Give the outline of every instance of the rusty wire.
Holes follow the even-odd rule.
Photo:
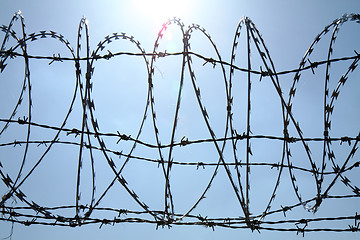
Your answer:
[[[38,224],[76,227],[81,225],[96,224],[139,223],[149,223],[161,227],[176,225],[202,225],[208,227],[247,228],[253,231],[292,231],[298,234],[315,231],[358,232],[360,217],[355,210],[352,215],[290,219],[285,216],[288,211],[301,208],[315,214],[325,201],[353,199],[357,200],[360,195],[360,188],[348,178],[347,174],[356,170],[360,166],[360,161],[353,160],[357,152],[360,133],[356,133],[352,136],[330,137],[332,111],[342,88],[349,77],[357,68],[360,56],[357,52],[352,56],[332,58],[333,46],[340,28],[344,23],[352,21],[360,23],[360,14],[347,14],[335,20],[318,34],[302,59],[298,68],[284,71],[277,71],[262,37],[252,21],[246,17],[242,18],[237,28],[233,43],[231,61],[224,61],[210,35],[205,29],[195,24],[185,27],[180,19],[174,18],[164,24],[158,35],[151,53],[146,52],[135,38],[124,33],[114,33],[98,43],[94,51],[90,49],[88,25],[84,17],[79,24],[77,44],[75,50],[62,35],[52,31],[44,31],[28,34],[25,31],[24,19],[21,13],[16,13],[8,26],[0,26],[5,35],[0,50],[0,71],[5,73],[7,64],[13,59],[22,58],[25,63],[25,71],[21,92],[10,117],[0,118],[2,125],[0,136],[5,134],[9,127],[26,127],[26,138],[0,142],[0,149],[25,146],[22,156],[18,159],[20,166],[18,173],[11,177],[2,163],[9,159],[0,158],[0,175],[6,187],[0,202],[1,220],[26,225]],[[101,132],[95,114],[95,104],[92,95],[94,69],[96,61],[109,61],[124,56],[131,56],[143,58],[147,72],[148,92],[145,108],[140,127],[135,136],[117,131],[111,132]],[[49,65],[69,61],[75,64],[76,83],[71,104],[60,127],[32,121],[32,84],[30,76],[30,60],[49,60]],[[33,201],[21,190],[24,183],[31,183],[30,177],[44,160],[53,147],[69,145],[77,148],[77,156],[73,156],[78,163],[75,185],[76,198],[74,202],[60,206],[44,206]],[[326,68],[323,112],[324,118],[324,128],[323,135],[319,137],[306,137],[296,119],[292,105],[300,78],[301,73],[316,70],[322,66]],[[158,58],[167,58],[180,56],[182,60],[175,114],[172,124],[170,143],[161,144],[155,102],[154,85],[155,63]],[[251,85],[254,78],[259,79],[267,78],[273,85],[281,103],[283,136],[252,134],[251,126]],[[193,63],[195,58],[220,70],[223,77],[227,99],[225,132],[223,136],[216,136],[200,92]],[[164,209],[156,209],[149,207],[127,181],[122,170],[131,161],[147,162],[156,165],[162,170],[164,181]],[[188,210],[180,213],[175,211],[174,195],[170,176],[173,166],[186,166],[213,171],[208,182],[198,198]],[[236,217],[204,217],[206,213],[195,215],[195,210],[205,199],[220,169],[223,170],[241,210]],[[180,111],[183,84],[188,75],[204,122],[210,138],[198,139],[189,139],[184,137],[178,142],[175,137]],[[263,212],[251,213],[250,194],[250,169],[262,167],[277,169],[275,186]],[[235,74],[241,72],[247,75],[246,129],[242,134],[238,133],[233,120],[233,85],[237,80]],[[190,146],[197,146],[211,142],[217,153],[218,162],[174,160],[177,151]],[[268,162],[255,161],[251,144],[253,140],[282,142],[282,158]],[[50,39],[57,40],[67,48],[71,56],[67,58],[56,53],[52,56],[32,55],[28,53],[28,44],[39,39]],[[99,203],[108,196],[110,191],[116,183],[120,184],[141,210],[135,210],[104,206]],[[113,179],[100,196],[96,196],[95,165],[95,152],[101,152],[113,174]],[[161,52],[158,47],[170,25],[178,26],[182,35],[183,51],[177,52]],[[91,200],[86,204],[80,203],[82,166],[85,151],[89,153],[91,170]],[[216,59],[191,51],[190,42],[193,31],[202,33],[215,51]],[[298,202],[272,207],[277,195],[279,186],[282,181],[289,181]],[[303,198],[297,180],[297,174],[310,173],[316,186],[316,194],[309,198]],[[330,64],[350,62],[346,72],[341,76],[335,89],[331,93],[328,86],[330,75]],[[319,42],[333,28],[326,60],[311,61],[310,56]],[[296,165],[290,150],[295,143],[301,144],[310,167]],[[246,39],[246,67],[238,67],[235,62],[239,39],[243,34]],[[113,43],[121,40],[128,41],[136,47],[139,52],[112,52],[106,48]],[[335,143],[345,143],[352,147],[343,163],[338,163],[331,145]],[[71,127],[67,123],[79,97],[81,101],[81,128]],[[25,163],[31,156],[28,151],[41,146],[46,149],[27,173],[23,171]],[[56,132],[52,139],[31,139],[31,131],[35,128]],[[288,75],[295,73],[288,97],[283,92],[279,77]],[[147,121],[150,121],[155,137],[155,143],[144,141],[141,134]],[[323,143],[322,158],[319,162],[311,153],[310,142]],[[133,144],[128,152],[108,147],[104,140],[118,143],[126,142]],[[340,179],[343,183],[343,187],[351,191],[351,194],[330,195],[330,191]],[[135,154],[136,146],[157,150],[158,157]],[[252,69],[252,57],[254,53],[259,55],[263,69],[257,70]],[[241,161],[237,148],[242,141],[245,145],[245,160]],[[335,222],[337,227],[311,227],[314,222],[321,222],[326,224]],[[19,116],[17,112],[27,101],[27,115]],[[21,35],[14,31],[14,23],[20,21]],[[232,160],[224,154],[225,148],[231,146]],[[82,41],[85,37],[86,56],[81,56]],[[112,160],[114,156],[123,158],[122,162]],[[295,135],[290,136],[289,129],[292,125]],[[11,40],[17,43],[10,47],[6,44]],[[64,209],[73,211],[72,215],[65,214]],[[324,182],[325,178],[332,179],[326,186]],[[232,174],[230,167],[234,168],[236,174]],[[85,63],[86,67],[85,71],[80,67]],[[356,222],[350,225],[346,221]],[[243,175],[240,168],[245,168]]]

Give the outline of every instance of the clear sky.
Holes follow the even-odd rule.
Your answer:
[[[201,25],[211,37],[224,61],[230,62],[233,41],[237,26],[242,17],[248,16],[256,26],[265,42],[277,71],[296,69],[309,46],[326,25],[347,13],[360,13],[360,2],[355,0],[337,1],[333,0],[273,1],[260,0],[248,1],[193,0],[171,1],[109,1],[43,1],[3,0],[0,4],[0,25],[7,25],[16,11],[21,10],[28,34],[45,30],[51,30],[63,35],[75,50],[80,19],[84,16],[88,20],[91,52],[107,36],[117,33],[135,37],[148,54],[153,51],[154,43],[163,24],[170,17],[177,16],[187,26],[193,23]],[[93,78],[93,96],[100,132],[122,133],[135,137],[140,126],[147,100],[147,71],[142,57],[119,56],[110,59],[96,61]],[[148,239],[277,239],[281,238],[294,239],[303,238],[294,232],[253,231],[248,229],[208,228],[201,226],[176,226],[158,229],[152,224],[127,223],[101,226],[96,224],[73,228],[14,224],[13,239]],[[33,95],[33,106],[32,122],[60,126],[70,106],[75,86],[74,63],[31,59],[30,66]],[[23,187],[29,199],[46,206],[74,205],[79,148],[69,145],[55,145]],[[181,70],[181,55],[157,59],[154,66],[154,92],[160,140],[164,144],[170,143]],[[300,123],[305,137],[323,137],[324,126],[323,109],[325,66],[320,66],[313,75],[310,69],[302,74],[293,103],[294,116]],[[264,77],[260,83],[258,74],[252,77],[252,93],[251,131],[255,135],[283,136],[281,104],[269,77]],[[194,58],[193,66],[212,128],[217,137],[223,137],[226,126],[226,94],[220,65],[203,64],[205,60]],[[151,209],[164,210],[164,179],[162,168],[155,163],[143,161],[130,161],[124,169],[123,175],[131,187]],[[214,172],[214,166],[203,167],[175,165],[170,172],[175,211],[185,214],[201,195]],[[331,137],[358,136],[360,111],[354,107],[359,104],[359,72],[357,68],[349,78],[353,81],[343,87],[332,120]],[[206,196],[192,214],[211,217],[238,217],[244,215],[223,168],[219,172]],[[205,124],[192,88],[190,74],[186,69],[178,126],[174,141],[211,138]],[[24,73],[23,59],[17,58],[11,61],[0,76],[0,119],[8,118],[18,99]],[[256,215],[262,213],[270,199],[279,171],[266,166],[251,168],[250,211]],[[327,199],[316,214],[309,213],[301,207],[289,212],[286,218],[280,213],[266,220],[295,219],[321,217],[349,216],[359,212],[359,199],[339,201]],[[173,154],[174,162],[217,163],[219,158],[213,143],[204,143],[175,148]],[[247,74],[237,71],[234,77],[234,125],[239,134],[246,132]],[[334,46],[334,57],[354,56],[354,50],[360,53],[359,38],[359,23],[345,23]],[[251,140],[253,155],[249,157],[252,162],[277,163],[281,161],[282,141]],[[117,182],[99,206],[138,210],[142,209]],[[0,147],[0,158],[5,173],[16,179],[25,145],[14,147]],[[33,55],[72,57],[65,47],[52,39],[45,39],[29,43],[28,52]],[[285,168],[272,209],[294,204],[298,201],[291,184],[288,170]],[[95,151],[97,199],[114,176],[101,153]],[[178,52],[182,51],[182,38],[178,27],[171,25],[157,51]],[[81,180],[82,204],[88,204],[91,198],[92,182],[89,152],[85,152]],[[197,31],[191,38],[191,51],[216,59],[216,55],[208,40]],[[297,171],[296,176],[303,199],[308,199],[317,195],[312,174]],[[359,233],[336,233],[316,232],[305,234],[305,239],[359,239]],[[13,126],[0,136],[0,144],[26,138],[26,128]],[[299,142],[291,147],[294,165],[310,169],[306,154]],[[330,94],[349,66],[348,62],[331,65]],[[65,127],[80,129],[82,115],[79,95]],[[113,41],[102,54],[121,52],[139,52],[135,45],[125,41],[120,43]],[[247,61],[245,27],[239,41],[236,65],[246,68]],[[311,58],[313,62],[326,59],[329,40],[329,33],[316,47]],[[107,137],[104,142],[108,148],[129,153],[132,144]],[[149,111],[140,140],[156,145]],[[24,172],[28,171],[46,149],[43,145],[30,149]],[[341,167],[353,145],[334,143],[334,151]],[[32,140],[52,139],[56,131],[33,128],[31,135]],[[133,155],[159,159],[157,150],[138,145]],[[280,76],[280,83],[287,101],[294,74]],[[310,143],[312,155],[319,167],[322,160],[322,143]],[[252,41],[252,70],[265,69]],[[338,180],[330,194],[345,195],[353,193]],[[0,221],[0,239],[9,236],[11,229],[11,223]],[[346,228],[354,220],[326,225],[312,225],[312,227]],[[360,185],[359,170],[355,168],[348,176],[356,187]],[[239,160],[246,161],[245,140],[239,143]],[[229,163],[234,161],[229,143],[223,155]],[[26,116],[27,110],[24,104],[13,119]],[[98,218],[114,218],[110,213],[95,213]],[[7,187],[0,182],[0,196],[6,193]],[[347,167],[360,160],[357,152]],[[291,136],[299,137],[293,125],[289,130]],[[81,57],[86,55],[85,41],[83,37]],[[75,140],[63,133],[60,138],[65,141]],[[118,166],[125,159],[112,156]],[[13,25],[16,32],[21,33],[20,23]],[[62,212],[74,217],[74,210]],[[170,153],[166,149],[162,153],[166,159]],[[332,179],[328,178],[323,181],[329,186]],[[332,164],[328,162],[327,172],[332,170]],[[245,181],[245,166],[241,180]],[[86,64],[82,63],[82,70],[86,70]],[[225,70],[228,79],[229,73],[228,66]],[[1,32],[0,41],[5,35]]]

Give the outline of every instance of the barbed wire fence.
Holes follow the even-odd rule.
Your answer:
[[[158,35],[152,52],[146,52],[134,37],[123,33],[114,33],[98,43],[93,52],[90,47],[88,24],[84,17],[79,25],[75,49],[64,36],[54,31],[42,31],[30,34],[26,33],[24,19],[20,12],[15,14],[8,26],[0,26],[4,35],[0,51],[0,71],[4,75],[11,62],[21,58],[24,62],[24,73],[20,94],[8,117],[1,113],[0,124],[0,174],[2,179],[1,220],[28,226],[34,224],[73,227],[92,224],[146,223],[154,224],[156,228],[177,225],[202,225],[213,229],[217,227],[250,229],[254,231],[292,231],[302,235],[306,232],[326,231],[339,232],[359,232],[360,216],[356,212],[360,190],[356,182],[360,161],[357,154],[360,133],[352,132],[352,136],[341,135],[335,138],[330,135],[333,110],[342,90],[357,69],[360,56],[355,49],[353,56],[333,58],[334,45],[340,29],[344,23],[353,22],[360,23],[360,14],[347,14],[335,20],[316,36],[297,68],[278,72],[262,37],[252,21],[246,17],[242,18],[237,27],[233,43],[230,62],[223,60],[214,41],[204,28],[194,24],[187,27],[176,17],[164,23]],[[143,59],[146,71],[147,91],[146,103],[140,126],[134,135],[116,130],[112,132],[100,132],[101,122],[96,119],[93,85],[97,80],[94,76],[95,64],[101,61],[108,63],[125,55]],[[33,121],[34,104],[30,61],[48,61],[48,65],[70,63],[74,64],[76,82],[70,105],[60,125]],[[26,189],[37,188],[45,195],[45,190],[33,185],[32,175],[41,175],[41,165],[51,157],[61,161],[62,157],[51,155],[52,149],[68,149],[67,145],[76,150],[70,154],[76,162],[76,175],[71,181],[74,200],[62,205],[51,205],[45,200],[36,201]],[[306,137],[292,105],[302,74],[315,74],[321,67],[325,70],[323,98],[323,135],[315,137]],[[156,86],[154,77],[157,70],[156,61],[181,56],[180,74],[174,113],[170,127],[170,141],[162,145],[160,133],[161,124],[158,120]],[[255,80],[261,84],[267,79],[271,83],[280,102],[282,132],[279,136],[252,134],[252,85]],[[204,66],[220,71],[225,89],[226,105],[222,107],[225,114],[224,130],[221,137],[217,136],[202,96],[202,92],[195,73],[195,61],[202,61]],[[174,167],[179,168],[192,168],[209,171],[206,183],[200,192],[189,193],[198,197],[188,208],[181,212],[175,210],[176,194],[171,176]],[[142,192],[134,188],[124,169],[135,162],[147,166],[151,165],[161,170],[163,196],[157,196],[163,207],[156,208],[142,198]],[[180,110],[187,79],[192,89],[196,108],[200,110],[201,122],[207,132],[207,138],[190,139],[186,137],[177,140],[177,127],[182,114]],[[227,215],[210,217],[212,210],[205,207],[205,211],[196,212],[209,199],[210,191],[216,183],[222,170],[221,181],[229,183],[237,205],[232,207],[234,216]],[[265,201],[265,207],[252,213],[250,202],[259,201],[251,195],[250,172],[262,167],[268,167],[268,171],[275,172],[275,181]],[[233,86],[237,84],[236,73],[244,74],[246,80],[245,129],[240,131],[234,118],[236,91]],[[51,56],[29,54],[29,43],[46,40],[60,42],[68,51],[69,57],[56,52]],[[160,51],[160,45],[169,26],[176,26],[180,29],[183,50],[178,52]],[[335,201],[341,205],[350,200],[354,202],[351,214],[331,216],[327,215],[317,216],[320,207],[330,201]],[[281,154],[278,158],[260,162],[255,153],[263,150],[252,147],[253,141],[259,141],[263,147],[273,141],[281,145]],[[198,161],[189,161],[185,158],[179,157],[186,148],[202,146],[213,149],[216,161],[207,161],[206,157]],[[191,36],[198,31],[208,40],[215,53],[214,58],[190,50]],[[311,56],[323,37],[330,35],[326,59],[311,61]],[[334,90],[330,89],[330,66],[346,63],[346,71],[338,78]],[[95,167],[103,159],[110,171],[107,177],[112,177],[100,192],[96,176],[103,175],[104,170]],[[134,45],[138,52],[126,51],[114,52],[109,49],[110,44],[124,40]],[[245,50],[242,57],[246,64],[246,68],[235,64],[241,36],[245,39]],[[123,207],[120,200],[124,195],[116,195],[119,188],[135,203],[133,210]],[[284,90],[279,77],[294,74],[287,94]],[[333,149],[345,142],[349,147],[347,154],[336,157]],[[70,119],[76,108],[80,113],[81,127],[72,127]],[[301,211],[313,213],[313,217],[288,218],[287,213]],[[312,152],[311,143],[322,144],[320,159]],[[311,176],[311,186],[299,187],[302,176]],[[142,135],[151,128],[154,135],[154,142],[147,141]],[[55,133],[53,137],[47,138],[35,133],[38,129]],[[254,70],[252,63],[253,56],[259,56],[260,70]],[[91,180],[87,182],[81,181],[80,176],[85,175],[85,165]],[[109,198],[117,198],[115,206],[106,205]],[[286,193],[281,193],[281,185],[284,181],[288,184]],[[311,196],[304,193],[314,186],[316,190]],[[21,33],[14,31],[17,22],[21,25]],[[19,135],[20,129],[26,129],[25,139]],[[291,193],[297,198],[290,203],[287,198]],[[3,108],[9,109],[11,103],[2,101]],[[88,194],[90,200],[86,204],[82,194]],[[355,109],[358,102],[350,102],[348,106]],[[34,149],[42,149],[40,155],[33,154]],[[9,170],[16,162],[17,170]],[[154,150],[156,154],[148,154],[148,150]],[[63,188],[59,179],[60,184],[53,188]],[[302,155],[298,158],[299,151],[303,151]],[[0,78],[3,87],[5,80]],[[139,147],[145,151],[136,151]],[[17,154],[11,155],[15,149]],[[85,51],[86,57],[80,52]],[[86,157],[89,161],[84,163]]]

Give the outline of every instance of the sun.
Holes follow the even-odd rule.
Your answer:
[[[138,12],[146,21],[150,21],[158,26],[167,21],[169,18],[176,17],[183,19],[186,18],[187,13],[191,7],[191,3],[190,0],[183,0],[179,1],[169,0],[133,0],[134,8],[138,10]]]

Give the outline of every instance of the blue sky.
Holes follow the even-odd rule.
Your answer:
[[[166,19],[176,14],[186,25],[200,24],[211,36],[224,61],[230,61],[233,40],[237,25],[243,16],[248,16],[260,31],[278,72],[297,68],[308,47],[325,26],[345,13],[360,13],[359,1],[198,1],[164,1],[173,8],[161,8],[162,2],[120,1],[15,1],[2,1],[0,11],[0,23],[7,25],[15,12],[21,10],[25,20],[27,33],[51,30],[62,34],[76,48],[78,24],[84,15],[88,21],[91,51],[108,35],[123,32],[139,41],[146,52],[152,52],[157,35]],[[121,56],[95,62],[93,96],[100,132],[119,132],[136,137],[144,112],[147,95],[147,71],[142,57]],[[125,223],[99,227],[95,224],[76,228],[14,225],[13,239],[116,238],[199,239],[237,238],[256,239],[301,238],[294,232],[287,233],[264,231],[259,234],[248,229],[206,228],[202,226],[178,226],[156,230],[156,225]],[[30,65],[34,108],[31,121],[60,127],[71,102],[76,80],[73,62],[53,62],[50,66],[48,60],[31,60]],[[78,148],[65,145],[54,146],[22,189],[30,199],[47,206],[74,204]],[[164,144],[170,141],[176,103],[182,56],[159,58],[155,63],[154,91],[160,140]],[[303,73],[293,102],[294,116],[300,123],[305,137],[323,137],[323,90],[325,67],[321,65],[313,75],[310,70]],[[283,136],[281,104],[269,77],[259,80],[259,76],[252,76],[252,101],[251,129],[254,135],[266,135]],[[203,65],[204,60],[194,58],[193,66],[212,128],[217,136],[224,136],[226,117],[226,95],[220,66]],[[143,161],[129,161],[123,174],[130,186],[150,208],[164,210],[164,176],[156,164]],[[215,168],[177,165],[172,168],[171,179],[174,203],[177,212],[185,213],[201,195]],[[194,211],[194,215],[214,217],[244,216],[224,170],[220,169],[206,197]],[[341,89],[341,97],[335,105],[331,134],[335,137],[347,136],[356,137],[359,131],[358,119],[360,112],[354,107],[360,99],[357,93],[359,72],[354,71],[349,78],[352,82]],[[186,70],[178,126],[174,141],[178,142],[184,137],[190,140],[210,138],[193,92],[189,72]],[[253,167],[250,177],[250,207],[253,214],[261,214],[270,199],[278,171],[265,167]],[[24,64],[21,59],[14,59],[0,76],[1,94],[0,118],[7,118],[17,100],[22,83]],[[359,212],[359,199],[349,199],[342,201],[327,199],[315,215],[297,207],[283,219],[282,213],[269,217],[269,220],[346,216]],[[214,163],[219,159],[213,144],[195,144],[173,150],[174,161]],[[246,73],[237,72],[234,76],[234,123],[239,134],[246,131]],[[353,56],[356,49],[360,54],[358,23],[345,23],[334,47],[334,57]],[[281,161],[282,143],[266,140],[251,140],[253,154],[249,161],[257,162],[276,163]],[[115,184],[100,206],[141,210],[120,184]],[[15,178],[20,165],[24,147],[0,147],[0,160],[9,175]],[[47,39],[31,42],[28,47],[31,55],[58,55],[71,57],[68,51],[59,42]],[[273,208],[298,203],[292,188],[288,171],[284,171]],[[97,198],[114,176],[100,152],[95,151]],[[158,51],[176,52],[182,50],[182,38],[177,26],[170,26]],[[88,203],[91,198],[91,166],[88,155],[84,156],[84,165],[81,180],[82,204]],[[216,55],[208,40],[198,32],[193,32],[191,51],[216,59]],[[296,172],[300,191],[305,199],[313,197],[316,192],[313,175]],[[358,233],[305,233],[305,239],[358,239]],[[26,129],[13,126],[0,137],[0,144],[26,138]],[[347,63],[332,64],[329,88],[334,90],[338,80],[350,65]],[[300,142],[291,147],[295,165],[310,169]],[[311,58],[313,62],[326,59],[329,38],[328,34],[316,47]],[[65,127],[81,129],[81,114],[79,95],[74,109]],[[239,42],[236,65],[246,68],[245,30]],[[45,147],[31,147],[24,172],[28,171],[40,157]],[[106,147],[128,153],[132,145],[122,140],[118,145],[115,138],[105,138]],[[111,52],[138,52],[137,48],[128,42],[108,44]],[[145,124],[140,140],[156,145],[150,117]],[[335,143],[333,148],[341,166],[352,147]],[[34,128],[30,137],[34,140],[52,139],[55,131]],[[157,151],[138,145],[133,155],[157,159]],[[280,77],[280,84],[287,99],[294,73]],[[311,143],[312,156],[320,164],[322,156],[322,143]],[[330,194],[344,195],[353,193],[338,180]],[[252,44],[252,68],[258,70],[265,67]],[[12,224],[0,221],[0,238],[8,236]],[[346,227],[354,222],[348,221],[339,224],[315,225],[311,227]],[[359,187],[358,169],[354,169],[348,176]],[[239,146],[239,158],[245,161],[244,141]],[[27,115],[25,104],[18,112],[15,119]],[[232,162],[230,144],[223,155]],[[110,213],[96,213],[99,218],[114,218]],[[0,188],[1,196],[8,190],[2,182]],[[360,155],[356,154],[347,167],[357,161]],[[63,134],[59,137],[65,141],[74,139]],[[22,32],[17,22],[14,27],[17,33]],[[298,136],[293,125],[289,133]],[[82,57],[85,52],[85,42],[83,38]],[[63,212],[73,217],[75,211]],[[169,155],[168,150],[163,150],[164,157]],[[330,185],[331,178],[324,181]]]

